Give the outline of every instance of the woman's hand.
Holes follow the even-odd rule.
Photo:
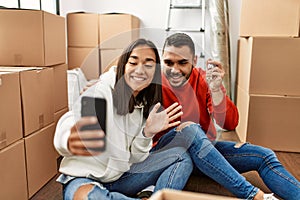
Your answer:
[[[176,126],[180,124],[180,121],[173,121],[176,119],[181,116],[182,116],[183,112],[181,111],[182,107],[180,104],[179,106],[177,102],[160,112],[157,112],[160,107],[160,103],[157,103],[149,114],[148,119],[147,117],[146,125],[144,129],[144,135],[147,137],[152,137],[157,133],[165,130],[171,127],[172,127]]]
[[[71,133],[68,139],[68,148],[70,152],[74,155],[81,156],[91,156],[100,154],[102,152],[95,149],[100,149],[104,147],[104,143],[103,139],[105,135],[103,131],[101,130],[89,130],[81,131],[82,126],[98,123],[97,118],[95,117],[82,117],[71,129]]]

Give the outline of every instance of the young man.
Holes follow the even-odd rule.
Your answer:
[[[221,63],[209,60],[207,64],[212,64],[215,66],[205,72],[200,68],[194,68],[197,61],[194,44],[191,38],[187,35],[183,33],[175,33],[167,38],[164,45],[162,54],[163,68],[162,85],[163,83],[163,102],[165,108],[177,101],[182,107],[183,114],[181,117],[182,124],[176,128],[170,130],[156,135],[153,139],[156,144],[151,151],[156,151],[178,145],[185,147],[189,153],[194,163],[196,168],[222,185],[238,197],[245,199],[277,199],[271,194],[265,194],[260,190],[249,183],[245,179],[240,173],[253,170],[257,171],[269,189],[282,198],[292,200],[300,199],[300,184],[281,164],[272,150],[246,143],[242,145],[227,141],[215,141],[216,135],[216,129],[214,125],[213,120],[221,127],[228,130],[234,130],[238,123],[238,112],[236,107],[226,94],[226,91],[222,84],[224,73]]]

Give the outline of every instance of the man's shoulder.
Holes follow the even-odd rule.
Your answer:
[[[205,70],[201,69],[203,68],[198,67],[194,67],[192,71],[191,77],[193,77],[193,78],[201,81],[201,82],[205,80],[206,73]]]

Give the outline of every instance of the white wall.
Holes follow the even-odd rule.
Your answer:
[[[162,47],[164,40],[167,35],[166,31],[167,23],[169,0],[60,0],[60,12],[62,16],[66,16],[67,12],[83,11],[97,13],[109,13],[114,12],[131,14],[137,16],[141,21],[141,37],[145,37],[151,40],[160,48]],[[229,21],[231,56],[230,61],[231,59],[232,72],[231,70],[232,78],[232,87],[234,92],[235,81],[236,77],[236,65],[237,43],[239,31],[239,24],[241,1],[239,0],[228,0],[229,12]],[[190,23],[194,24],[195,20],[191,12],[196,12],[191,10],[190,13],[185,14],[183,18],[178,18],[183,24]],[[201,48],[201,42],[199,37],[195,35],[191,35],[195,41],[196,45],[196,50]],[[201,19],[199,19],[199,24],[201,23]],[[206,23],[206,27],[210,24]]]

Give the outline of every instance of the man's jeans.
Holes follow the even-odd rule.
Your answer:
[[[196,167],[203,173],[222,185],[239,198],[246,199],[253,199],[259,189],[249,183],[240,173],[255,170],[258,172],[265,183],[271,190],[273,192],[282,198],[290,200],[300,200],[300,183],[289,173],[288,173],[275,156],[274,152],[269,149],[253,145],[247,143],[239,147],[235,147],[236,143],[227,141],[211,142],[209,141],[204,132],[198,124],[191,124],[178,131],[174,128],[165,135],[161,137],[157,145],[150,151],[160,151],[177,146],[181,146],[188,150]]]
[[[74,194],[81,185],[91,184],[95,185],[88,195],[88,199],[115,200],[131,200],[141,190],[150,185],[156,185],[154,192],[164,188],[167,188],[179,190],[183,189],[193,169],[193,163],[185,148],[179,147],[175,147],[164,151],[154,152],[150,153],[149,157],[144,161],[139,163],[133,164],[128,172],[124,173],[118,180],[110,183],[102,183],[92,179],[86,178],[72,177],[64,175],[61,176],[58,181],[64,184],[64,189],[63,194],[65,200],[73,199]]]

